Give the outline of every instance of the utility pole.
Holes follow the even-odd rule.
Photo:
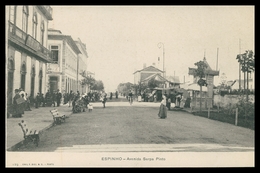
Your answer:
[[[218,69],[218,54],[219,48],[217,48],[217,57],[216,68],[216,72]]]
[[[241,91],[241,65],[239,62],[239,88]],[[241,39],[239,39],[239,53],[241,57]]]

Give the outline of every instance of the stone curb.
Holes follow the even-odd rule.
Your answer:
[[[16,151],[17,149],[18,148],[19,148],[23,145],[24,141],[24,140],[21,141],[12,146],[7,149],[7,151]],[[54,123],[51,123],[51,124],[39,131],[39,135],[40,135],[46,130],[54,126]],[[68,118],[74,113],[72,112],[65,117]]]

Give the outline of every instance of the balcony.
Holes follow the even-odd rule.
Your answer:
[[[33,56],[35,56],[47,62],[52,62],[52,56],[51,52],[36,40],[31,36],[27,34],[19,28],[10,22],[9,23],[9,31],[8,38],[10,42],[16,46],[17,46],[28,52],[29,54],[33,54]]]
[[[40,5],[42,6],[37,6],[40,11],[46,16],[48,20],[53,20],[52,15],[52,8],[50,6],[46,5]]]

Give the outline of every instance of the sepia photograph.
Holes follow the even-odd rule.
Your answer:
[[[5,166],[17,168],[22,167],[50,168],[71,167],[255,167],[255,7],[251,5],[199,5],[65,5],[5,5],[5,12],[5,158]]]

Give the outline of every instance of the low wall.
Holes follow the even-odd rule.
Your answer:
[[[243,96],[236,95],[228,95],[222,96],[218,95],[214,95],[213,98],[213,105],[216,106],[224,107],[230,104],[233,105],[234,105],[239,101],[239,97],[244,97]],[[255,97],[255,95],[249,95],[249,102],[250,100],[253,104],[254,103]],[[247,97],[245,96],[244,96],[245,99]]]

